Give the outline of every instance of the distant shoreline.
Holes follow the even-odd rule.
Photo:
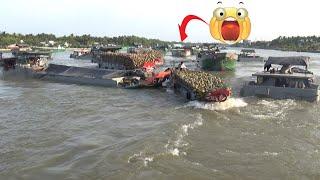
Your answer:
[[[33,47],[36,48],[46,50],[57,50],[72,51],[86,49],[91,49],[89,48],[68,48],[60,49],[56,48],[52,47],[54,48],[46,47]],[[0,52],[6,53],[11,52],[11,49],[5,48],[0,48]]]
[[[320,53],[320,49],[319,51],[305,51],[303,50],[299,51],[287,49],[275,48],[268,48],[254,47],[255,46],[249,47],[237,46],[233,46],[236,48],[251,49],[249,48],[253,49],[268,50],[273,50],[287,52],[296,52],[311,53]]]
[[[302,50],[298,51],[289,49],[273,48],[260,48],[254,47],[252,48],[258,49],[273,50],[281,51],[290,52],[296,52],[311,53],[320,53],[320,51],[310,51]]]

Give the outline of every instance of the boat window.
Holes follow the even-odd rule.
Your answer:
[[[288,87],[289,85],[289,80],[284,78],[276,78],[275,81],[275,86],[278,87]]]
[[[264,78],[260,76],[258,77],[257,78],[257,83],[258,85],[263,83],[264,79]]]
[[[304,89],[306,86],[304,81],[303,80],[299,80],[301,81],[298,81],[298,88]]]

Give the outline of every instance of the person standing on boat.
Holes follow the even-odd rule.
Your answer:
[[[187,70],[187,68],[183,61],[179,64],[178,69],[181,70]]]

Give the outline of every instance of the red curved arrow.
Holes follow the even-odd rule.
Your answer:
[[[208,23],[204,21],[204,20],[197,16],[193,15],[189,15],[185,17],[182,22],[180,26],[178,23],[178,26],[179,28],[181,41],[184,41],[188,36],[185,31],[186,31],[186,28],[188,24],[191,20],[199,20],[207,24],[208,24]]]

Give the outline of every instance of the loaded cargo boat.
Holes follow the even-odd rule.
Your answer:
[[[124,53],[106,53],[100,54],[100,56],[94,61],[98,64],[99,68],[108,69],[128,70],[132,70],[141,68],[143,67],[145,63],[150,62],[154,63],[158,66],[163,65],[164,63],[163,54],[159,51],[151,50],[149,50],[143,53],[134,54]]]
[[[21,51],[13,57],[9,58],[1,58],[1,63],[0,63],[3,68],[3,76],[5,77],[9,77],[11,76],[16,77],[20,76],[27,77],[35,77],[37,72],[39,72],[47,68],[49,60],[51,59],[51,54],[47,52],[21,52]]]
[[[32,49],[29,45],[25,44],[16,44],[15,46],[13,45],[10,46],[11,51],[12,55],[18,59],[20,61],[32,59],[40,57],[42,57],[46,58],[51,59],[52,55],[52,51],[43,49],[44,50],[36,50]]]
[[[258,80],[249,82],[244,85],[241,90],[240,95],[245,97],[247,96],[251,96],[266,97],[276,99],[293,99],[311,101],[319,101],[319,85],[314,83],[315,77],[312,72],[308,71],[309,57],[297,56],[299,57],[269,57],[264,66],[264,71],[256,73],[252,75]],[[272,67],[272,65],[278,65],[282,66],[280,70]],[[305,69],[300,68],[301,66]]]
[[[93,63],[97,63],[97,61],[100,57],[102,55],[108,53],[119,53],[119,52],[122,48],[122,46],[113,45],[103,46],[97,45],[99,46],[94,46],[91,48],[92,60]]]
[[[200,52],[197,56],[197,60],[202,70],[211,71],[234,71],[236,66],[236,58],[237,58],[236,54],[228,53],[222,53],[209,50],[211,51],[204,51]]]
[[[16,57],[19,61],[27,61],[31,59],[36,59],[41,57],[44,58],[51,59],[52,57],[52,53],[49,51],[20,51],[18,52],[17,52],[13,54],[15,58]]]
[[[195,100],[213,102],[223,102],[227,100],[227,98],[231,96],[231,89],[224,84],[224,82],[219,78],[210,73],[206,72],[199,71],[183,70],[174,70],[171,79],[173,86],[174,90],[179,93],[188,100]]]
[[[9,46],[8,46],[14,56],[20,52],[25,52],[32,51],[32,48],[27,44],[13,44]]]
[[[129,63],[129,65],[135,64],[134,68],[139,66],[141,70],[131,69],[123,69],[119,68],[109,69],[96,68],[78,67],[50,64],[42,57],[33,58],[21,61],[16,58],[6,59],[1,59],[4,68],[3,75],[5,77],[21,77],[36,78],[44,80],[48,80],[57,82],[79,84],[83,84],[114,87],[132,88],[153,87],[160,85],[164,80],[169,78],[170,73],[161,72],[157,73],[151,72],[146,72],[150,69],[154,69],[156,65],[150,58],[154,58],[153,54],[144,56],[145,62],[141,68],[138,59],[126,59],[126,61],[120,61],[116,62],[120,67],[120,63]],[[114,56],[120,58],[123,56]],[[138,81],[139,84],[134,84]]]

